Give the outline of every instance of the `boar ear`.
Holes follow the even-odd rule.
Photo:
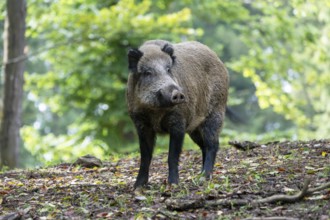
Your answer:
[[[128,66],[129,70],[133,72],[137,72],[137,65],[140,59],[143,55],[143,52],[139,51],[141,50],[135,49],[130,49],[128,52]]]
[[[175,60],[175,58],[174,54],[173,56],[174,50],[172,46],[173,45],[167,44],[165,44],[162,49],[162,51],[168,54],[172,58],[173,64]]]

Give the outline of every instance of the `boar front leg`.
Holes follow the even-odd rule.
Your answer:
[[[169,184],[178,184],[179,180],[178,168],[180,153],[181,153],[184,137],[184,132],[180,131],[174,131],[170,133],[170,137],[169,152],[168,159],[169,173],[168,180]]]
[[[179,176],[178,169],[179,159],[181,152],[185,134],[185,128],[184,123],[181,116],[178,114],[172,114],[171,116],[166,118],[164,121],[166,121],[166,126],[165,130],[168,130],[170,137],[168,160],[169,173],[168,180],[169,185],[170,184],[178,184],[179,180]]]
[[[139,137],[140,153],[141,158],[140,159],[140,167],[139,171],[134,187],[135,188],[142,186],[148,183],[149,173],[149,169],[152,157],[154,147],[156,138],[156,134],[152,127],[142,118],[136,117],[134,117],[133,120],[137,129],[138,137]]]

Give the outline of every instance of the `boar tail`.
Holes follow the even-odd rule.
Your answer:
[[[226,117],[228,117],[230,121],[231,121],[236,124],[246,124],[246,120],[244,119],[236,112],[231,108],[227,106],[226,109]]]

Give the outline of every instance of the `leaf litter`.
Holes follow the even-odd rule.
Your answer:
[[[300,200],[290,203],[279,202],[273,203],[264,203],[257,205],[227,205],[232,201],[252,201],[276,195],[294,195],[302,190],[306,179],[311,179],[310,187],[315,188],[330,182],[330,140],[313,140],[309,141],[291,141],[267,143],[243,150],[231,147],[219,150],[212,180],[206,181],[200,173],[202,160],[200,151],[189,150],[183,151],[180,160],[180,185],[167,186],[167,153],[155,155],[151,165],[149,183],[146,187],[134,191],[133,186],[139,167],[139,157],[123,157],[119,159],[111,158],[107,161],[102,161],[102,167],[85,167],[81,161],[75,165],[71,164],[60,164],[56,166],[30,170],[17,170],[0,173],[0,219],[133,219],[253,219],[291,218],[296,219],[330,219],[330,187],[312,193]],[[205,202],[198,207],[180,211],[171,209],[167,204],[176,199],[185,203]],[[214,206],[204,206],[204,204],[217,204]],[[225,201],[224,205],[215,201]],[[94,159],[89,154],[88,159]]]

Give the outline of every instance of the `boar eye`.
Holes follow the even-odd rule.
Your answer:
[[[170,68],[168,66],[166,69],[167,73],[170,73]]]
[[[147,76],[149,76],[153,73],[149,70],[145,71],[142,73]]]

